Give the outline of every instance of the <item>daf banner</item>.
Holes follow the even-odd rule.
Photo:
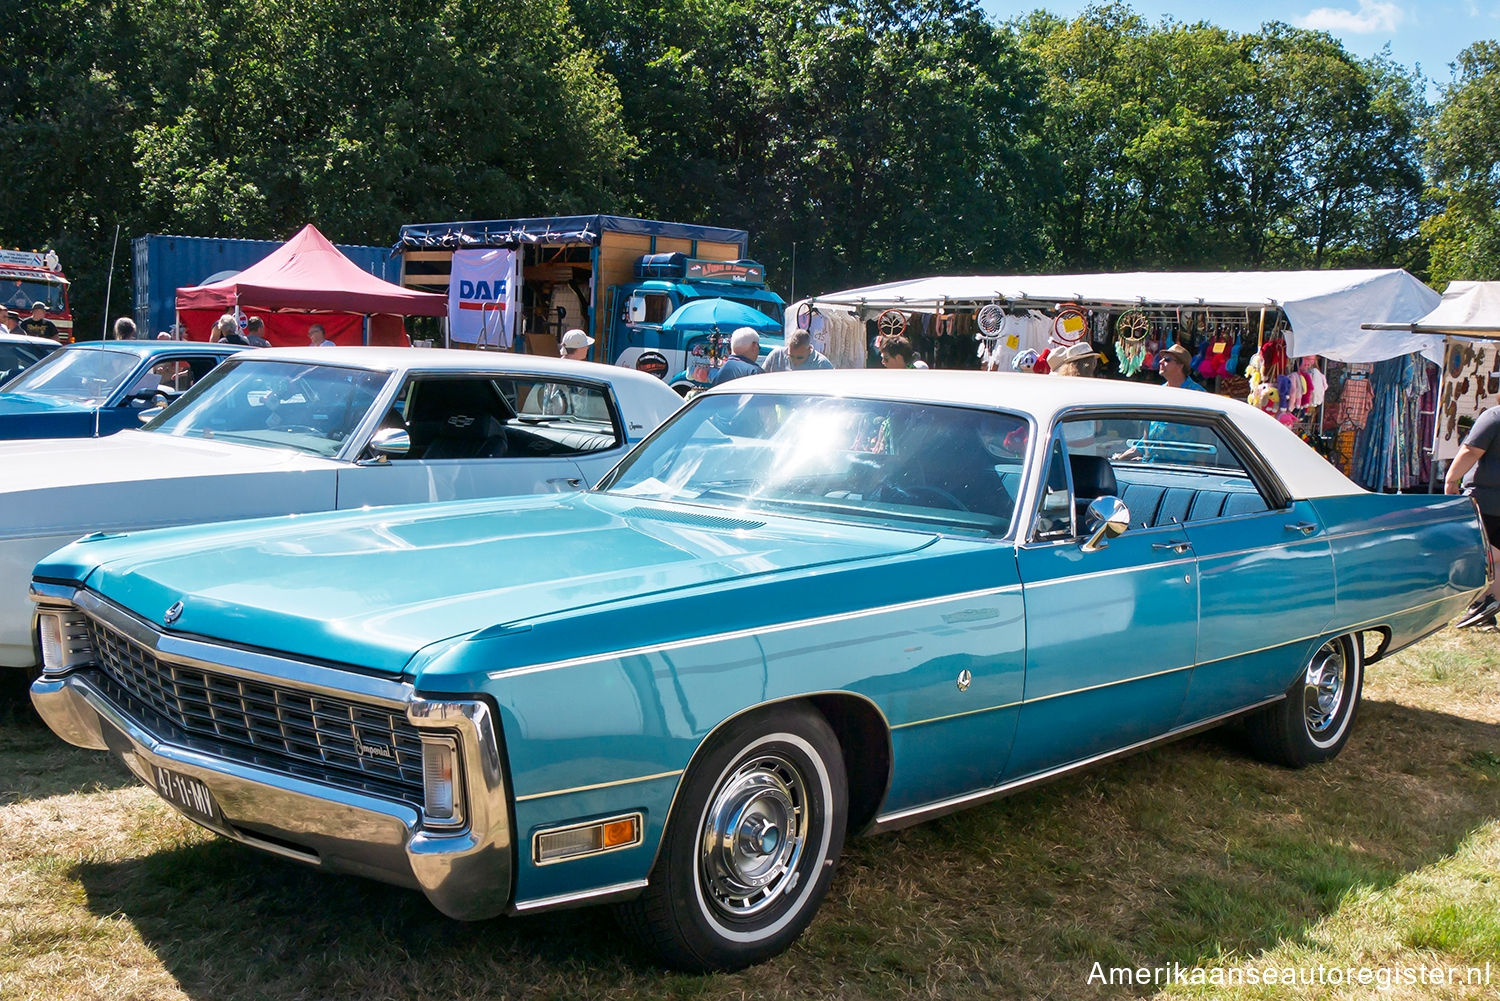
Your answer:
[[[452,259],[449,302],[449,335],[452,342],[509,348],[512,344],[519,286],[518,269],[518,251],[508,249],[456,250]]]

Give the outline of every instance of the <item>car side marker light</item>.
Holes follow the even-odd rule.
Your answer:
[[[534,859],[537,864],[547,864],[639,845],[643,838],[642,814],[637,813],[622,817],[617,817],[550,831],[539,832],[534,839]]]

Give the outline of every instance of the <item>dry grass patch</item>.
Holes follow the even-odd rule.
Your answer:
[[[896,835],[853,840],[820,917],[791,953],[749,971],[692,978],[663,972],[626,946],[608,914],[598,909],[463,925],[441,918],[416,894],[357,879],[323,875],[206,835],[176,816],[107,757],[64,747],[25,713],[12,713],[0,736],[0,998],[198,999],[743,998],[1128,998],[1154,995],[1159,987],[1089,982],[1094,966],[1461,963],[1500,951],[1500,637],[1444,633],[1370,670],[1362,719],[1344,756],[1327,766],[1294,773],[1253,761],[1232,729],[1205,735]],[[1160,989],[1163,998],[1495,997],[1432,987],[1378,993],[1329,988]]]

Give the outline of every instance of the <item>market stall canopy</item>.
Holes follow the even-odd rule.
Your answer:
[[[363,315],[381,314],[443,316],[447,311],[447,296],[410,290],[367,273],[341,253],[311,223],[263,260],[222,281],[177,290],[178,311],[199,310],[226,312],[238,307],[242,309],[321,311]]]
[[[1435,361],[1441,358],[1440,342],[1435,349],[1428,338],[1394,331],[1374,334],[1360,325],[1373,322],[1408,322],[1432,310],[1440,300],[1438,294],[1403,269],[1359,270],[1231,272],[1150,272],[1062,275],[956,276],[921,278],[814,296],[818,308],[841,307],[867,320],[886,309],[932,313],[955,309],[973,309],[993,302],[1012,307],[1047,307],[1066,302],[1092,308],[1148,307],[1282,309],[1292,329],[1292,348],[1295,355],[1317,355],[1341,361],[1370,362],[1420,350]]]
[[[1365,328],[1374,330],[1403,331],[1440,339],[1447,335],[1492,339],[1500,337],[1500,282],[1456,281],[1449,284],[1436,308],[1411,322],[1403,323],[1366,323]]]

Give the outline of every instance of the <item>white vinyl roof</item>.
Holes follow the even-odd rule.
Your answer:
[[[1281,308],[1291,323],[1293,355],[1317,355],[1343,361],[1376,361],[1415,351],[1431,350],[1430,340],[1407,332],[1373,332],[1360,326],[1372,323],[1408,323],[1432,310],[1440,302],[1438,294],[1403,269],[1382,270],[1270,271],[1246,272],[1142,272],[1105,274],[957,276],[918,278],[814,296],[815,305],[843,307],[867,319],[888,308],[933,313],[948,308],[971,308],[990,303],[1043,306],[1070,301],[1086,306],[1158,306],[1192,308]],[[1440,346],[1431,358],[1440,361]]]
[[[707,391],[715,395],[749,392],[806,393],[1000,409],[1033,415],[1041,429],[1048,429],[1060,411],[1090,406],[1127,406],[1147,409],[1188,408],[1227,414],[1264,456],[1295,499],[1343,495],[1365,492],[1274,418],[1247,403],[1209,393],[1115,380],[994,372],[927,370],[844,370],[777,373],[738,378]]]

